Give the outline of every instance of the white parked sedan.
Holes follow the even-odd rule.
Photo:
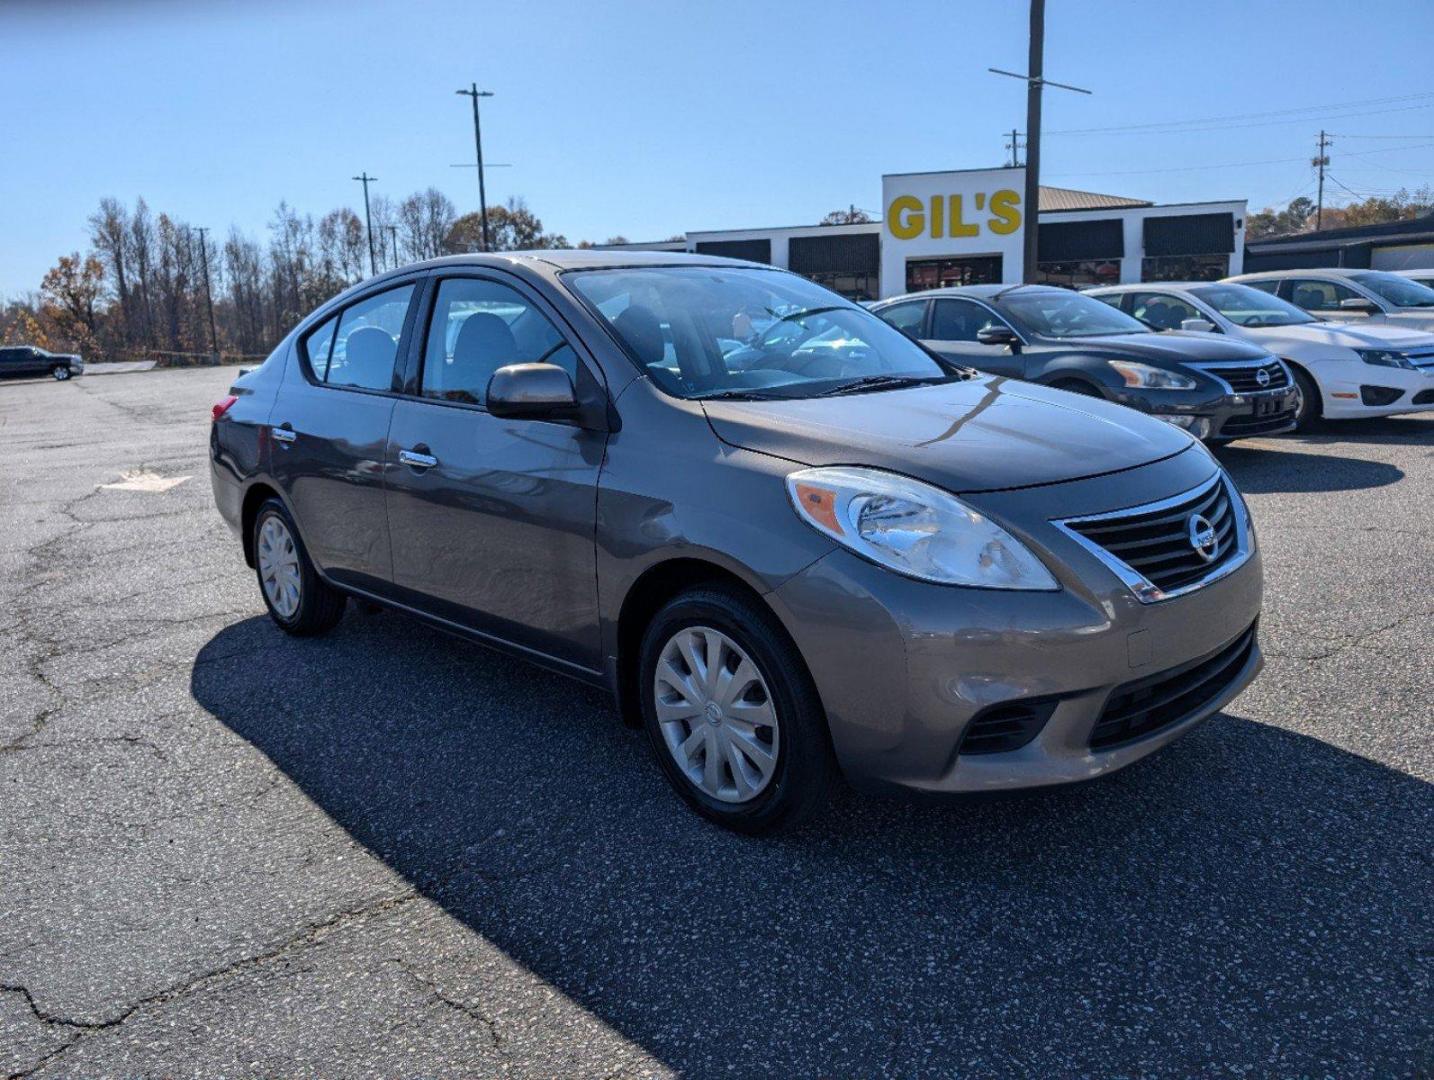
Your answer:
[[[1434,410],[1434,335],[1386,324],[1325,322],[1272,294],[1234,282],[1160,282],[1096,288],[1087,293],[1117,307],[1158,329],[1216,332],[1256,343],[1285,360],[1294,373],[1302,394],[1297,426],[1306,429],[1316,418],[1354,418]]]
[[[1407,277],[1387,271],[1343,268],[1271,271],[1241,275],[1224,279],[1228,282],[1238,282],[1278,296],[1322,319],[1364,324],[1387,324],[1415,330],[1434,331],[1434,290]]]

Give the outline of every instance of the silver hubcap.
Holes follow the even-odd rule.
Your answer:
[[[279,517],[271,515],[264,522],[259,531],[257,555],[261,580],[265,594],[273,608],[285,619],[291,618],[299,608],[301,595],[301,581],[298,554],[294,540],[286,525]]]
[[[778,721],[766,682],[749,656],[727,636],[708,627],[694,626],[678,631],[662,649],[654,679],[654,697],[657,718],[664,740],[678,767],[691,782],[708,795],[725,802],[740,803],[753,799],[766,788],[775,773],[779,744]]]

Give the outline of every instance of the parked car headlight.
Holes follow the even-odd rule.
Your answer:
[[[856,467],[826,467],[797,471],[787,476],[787,487],[795,510],[808,524],[859,555],[905,576],[936,583],[1002,589],[1052,591],[1060,587],[1050,572],[1027,547],[989,519],[950,494],[925,483],[881,470]]]
[[[1402,353],[1390,350],[1372,349],[1356,349],[1354,350],[1363,362],[1371,365],[1396,368],[1413,369],[1415,365]]]
[[[1146,389],[1191,390],[1197,387],[1196,381],[1189,376],[1144,364],[1130,361],[1113,360],[1108,363],[1123,379],[1127,387]]]

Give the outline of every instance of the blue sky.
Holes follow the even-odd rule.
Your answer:
[[[689,229],[798,224],[850,203],[879,212],[881,173],[1001,165],[1004,131],[1024,123],[1023,85],[985,72],[988,66],[1025,69],[1025,0],[911,0],[898,4],[795,0],[508,2],[92,2],[9,2],[0,14],[0,297],[31,290],[59,254],[85,246],[85,220],[102,196],[145,197],[153,208],[224,233],[232,223],[261,237],[280,199],[316,216],[337,205],[363,206],[354,175],[366,169],[393,198],[435,184],[464,211],[477,208],[474,170],[449,167],[473,156],[469,103],[452,92],[474,80],[498,95],[484,102],[485,155],[514,167],[490,171],[490,202],[521,194],[549,227],[571,239],[657,238]],[[1094,96],[1047,91],[1044,180],[1168,202],[1247,196],[1254,208],[1314,191],[1308,158],[1321,125],[1337,134],[1330,174],[1361,195],[1434,181],[1434,77],[1429,76],[1434,2],[1160,2],[1048,0],[1047,76],[1094,89]],[[1057,133],[1239,116],[1187,129]],[[1331,183],[1332,202],[1350,197]]]

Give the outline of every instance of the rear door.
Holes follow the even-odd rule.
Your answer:
[[[957,363],[964,364],[988,373],[1018,378],[1024,378],[1025,366],[1023,355],[1007,346],[982,344],[978,339],[979,331],[988,327],[1009,327],[1008,323],[986,306],[967,298],[936,298],[933,304],[927,338],[923,343],[938,354]]]
[[[389,427],[396,399],[395,366],[411,322],[416,281],[383,287],[358,299],[307,334],[297,345],[297,374],[284,383],[270,415],[271,472],[283,488],[311,557],[334,582],[381,594],[390,587],[392,568],[384,495],[384,465]]]
[[[497,418],[484,407],[487,384],[498,367],[537,360],[563,367],[575,381],[599,378],[561,317],[528,285],[495,270],[436,277],[424,335],[413,343],[418,370],[409,376],[408,393],[396,406],[385,455],[389,480],[387,497],[395,595],[408,604],[468,628],[592,671],[600,668],[595,539],[597,482],[607,435],[556,422]]]

